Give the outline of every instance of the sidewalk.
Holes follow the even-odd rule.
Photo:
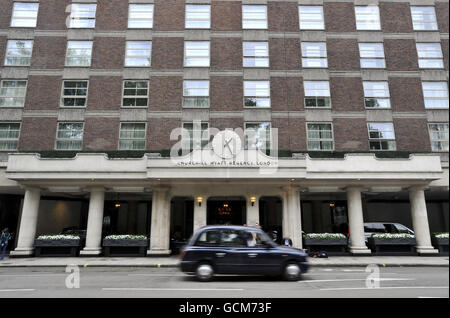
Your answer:
[[[177,267],[179,263],[179,257],[112,257],[108,258],[104,257],[43,257],[33,258],[6,258],[0,262],[0,268],[15,267],[64,267],[68,265],[76,265],[88,267]],[[312,258],[308,259],[312,267],[360,266],[364,267],[370,264],[375,264],[388,267],[397,266],[415,266],[438,267],[449,267],[449,256],[442,257],[396,256],[379,256],[357,257],[346,256],[342,257],[332,257],[326,259]]]

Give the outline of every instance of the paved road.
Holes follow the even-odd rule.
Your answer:
[[[449,297],[449,267],[392,267],[380,268],[379,280],[371,280],[372,284],[379,283],[380,288],[366,288],[366,280],[368,275],[363,267],[312,268],[299,282],[286,282],[270,278],[252,277],[235,277],[225,276],[217,277],[214,282],[206,283],[197,282],[191,277],[185,275],[175,268],[122,268],[112,267],[98,268],[80,267],[80,288],[67,289],[66,282],[68,275],[63,268],[0,268],[0,297],[143,297],[184,298],[211,297],[230,298],[275,297],[298,298],[315,297],[319,298],[384,297]],[[69,283],[74,284],[77,280],[69,279]]]

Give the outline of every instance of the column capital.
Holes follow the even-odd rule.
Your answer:
[[[43,190],[42,187],[33,185],[20,185],[20,187],[26,191],[41,191]]]
[[[171,188],[170,186],[166,185],[157,185],[152,187],[152,192],[168,192]]]
[[[412,185],[408,187],[405,188],[409,191],[423,191],[428,188],[428,185]]]
[[[87,187],[87,189],[89,192],[104,192],[106,190],[104,186],[91,186]]]

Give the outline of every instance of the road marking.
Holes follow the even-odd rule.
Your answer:
[[[361,270],[347,269],[342,269],[343,272],[365,272],[365,270]]]
[[[0,292],[16,292],[31,291],[35,291],[35,289],[0,289]]]
[[[225,288],[215,289],[211,288],[209,289],[189,288],[102,288],[103,291],[244,291],[244,289],[223,289]]]
[[[171,276],[179,277],[183,277],[188,275],[182,274],[128,274],[128,276],[141,276],[158,277],[173,277]]]
[[[369,288],[366,287],[362,288],[330,288],[320,289],[320,290],[324,291],[328,291],[347,290],[371,290],[369,291],[377,290],[396,289],[447,289],[450,287],[448,286],[399,286],[395,287],[389,287]]]
[[[299,283],[308,282],[306,283],[325,282],[334,282],[353,281],[365,281],[368,279],[329,279],[327,280],[306,280],[298,281]],[[416,279],[410,278],[374,278],[370,280],[377,281],[409,281],[414,280]]]
[[[66,276],[67,274],[60,273],[56,274],[56,273],[54,274],[0,274],[0,277],[37,277],[54,276]]]

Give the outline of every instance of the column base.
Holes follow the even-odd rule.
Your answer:
[[[84,248],[84,249],[80,251],[80,256],[100,256],[102,253],[102,249],[100,248]]]
[[[433,248],[432,246],[428,247],[423,247],[423,246],[421,247],[416,247],[416,251],[420,256],[435,255],[439,254],[439,250]]]
[[[349,249],[351,254],[361,256],[367,255],[371,255],[371,250],[365,247],[350,247]]]
[[[158,250],[152,249],[154,250],[147,250],[147,256],[153,257],[158,256],[170,256],[171,254],[171,250]]]
[[[15,250],[11,251],[10,252],[9,257],[11,258],[26,257],[30,257],[34,256],[34,248],[16,248]]]

